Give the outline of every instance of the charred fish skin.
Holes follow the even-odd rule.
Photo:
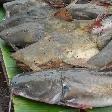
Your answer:
[[[12,79],[12,86],[13,92],[17,95],[18,95],[31,99],[47,103],[54,104],[63,105],[73,107],[82,108],[101,107],[108,106],[112,105],[112,72],[102,72],[92,71],[85,69],[71,69],[67,70],[51,70],[33,73],[30,73],[20,74],[16,76]]]

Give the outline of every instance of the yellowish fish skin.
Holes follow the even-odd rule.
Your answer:
[[[26,65],[30,67],[33,71],[36,71],[46,69],[62,67],[62,68],[67,65],[78,66],[86,66],[86,64],[85,64],[88,60],[99,52],[98,47],[97,49],[96,43],[95,43],[90,40],[90,36],[87,34],[82,34],[76,31],[77,32],[71,33],[67,33],[63,34],[59,32],[54,32],[47,36],[43,39],[38,42],[31,45],[12,54],[13,58],[17,60],[18,61],[22,62]],[[53,66],[54,65],[56,66]]]
[[[49,70],[40,72],[30,73],[26,73],[20,74],[16,76],[12,79],[12,89],[14,94],[18,95],[34,100],[51,104],[55,104],[68,106],[72,107],[81,108],[86,109],[84,108],[101,107],[108,106],[112,105],[112,72],[104,72],[92,71],[85,69],[83,69],[79,68],[81,69],[77,69],[59,70]]]

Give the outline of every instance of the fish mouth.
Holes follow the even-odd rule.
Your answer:
[[[13,88],[12,87],[11,91],[13,95],[18,96],[19,96],[19,92],[20,93],[17,89]]]

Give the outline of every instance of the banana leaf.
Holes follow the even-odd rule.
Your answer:
[[[15,112],[81,112],[79,111],[81,110],[67,107],[65,107],[55,105],[51,105],[47,104],[34,101],[26,99],[21,97],[13,96],[13,98],[14,108]],[[21,72],[17,66],[16,67],[16,63],[11,57],[11,48],[8,47],[3,40],[0,40],[0,48],[2,49],[2,53],[3,57],[7,72],[9,79],[11,80],[13,76],[17,74],[22,72],[22,70]],[[89,110],[86,111],[88,112],[112,112],[112,107],[106,107],[104,108],[96,108]],[[2,20],[3,20],[5,16],[5,12],[4,12],[3,8],[0,8],[0,22],[2,22]]]

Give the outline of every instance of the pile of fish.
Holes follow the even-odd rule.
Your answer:
[[[112,0],[16,0],[11,2],[8,2],[3,5],[6,11],[6,17],[4,21],[0,25],[0,37],[8,43],[14,50],[12,57],[17,61],[17,65],[21,67],[25,73],[19,74],[14,77],[12,81],[12,89],[14,94],[38,101],[44,102],[52,104],[64,105],[79,108],[87,108],[108,106],[112,105],[112,64],[111,66],[112,58],[112,51],[111,53],[112,45]]]

